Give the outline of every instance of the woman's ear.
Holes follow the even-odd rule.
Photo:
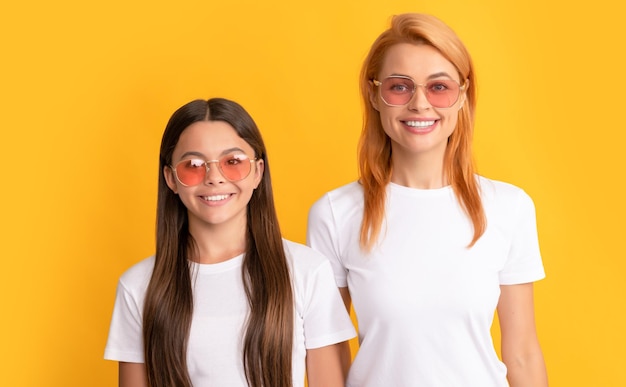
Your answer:
[[[259,185],[262,180],[262,179],[264,172],[264,160],[260,159],[255,162],[256,167],[255,168],[254,175],[254,189],[258,188]]]
[[[466,102],[466,96],[464,92],[460,97],[459,103],[460,102],[458,110],[461,111],[464,106],[465,100]]]
[[[369,100],[373,108],[377,111],[379,111],[379,100],[377,97],[375,87],[373,83],[373,81],[368,81],[369,89],[368,87]]]
[[[164,166],[163,171],[164,177],[167,184],[170,189],[176,194],[177,194],[177,188],[176,179],[173,172],[172,168],[168,166]]]
[[[466,79],[464,86],[464,88],[459,97],[459,102],[460,102],[458,111],[459,109],[460,111],[463,107],[467,97],[467,89],[469,85],[469,79]]]

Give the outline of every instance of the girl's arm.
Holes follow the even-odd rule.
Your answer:
[[[345,386],[345,382],[351,363],[351,355],[349,341],[339,343],[324,347],[308,350],[306,358],[307,370],[307,379],[309,387],[327,386]],[[351,307],[351,297],[347,287],[338,288],[347,311],[349,312]]]
[[[306,359],[307,377],[308,387],[344,387],[351,360],[350,348],[347,340],[333,345],[307,350]]]
[[[350,313],[351,305],[351,296],[348,287],[341,287],[339,288],[338,288],[347,311]]]
[[[145,363],[137,363],[119,362],[119,387],[147,387],[147,376],[145,367]]]
[[[501,332],[501,346],[502,359],[507,367],[507,378],[511,387],[548,387],[548,379],[544,360],[538,339],[535,325],[533,291],[533,283],[515,285],[502,285],[500,298],[497,309]]]

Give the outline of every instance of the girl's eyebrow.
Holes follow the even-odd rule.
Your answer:
[[[206,157],[203,153],[195,151],[188,151],[181,155],[181,159],[183,159],[190,156],[194,156],[199,158],[206,159]],[[240,152],[245,154],[244,150],[238,147],[234,147],[226,149],[225,150],[221,152],[220,156],[236,152]]]
[[[190,156],[194,156],[205,159],[205,157],[202,153],[194,151],[190,151],[186,152],[179,158],[183,159]]]
[[[246,152],[242,149],[238,147],[233,147],[228,149],[227,149],[222,152],[221,154],[224,155],[235,152],[240,152],[244,153]]]

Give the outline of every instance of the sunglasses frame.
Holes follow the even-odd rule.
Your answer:
[[[200,158],[195,158],[185,159],[181,160],[174,165],[170,165],[176,179],[180,184],[186,187],[195,186],[200,184],[205,181],[210,170],[210,164],[217,164],[218,168],[217,169],[220,173],[227,181],[232,182],[236,182],[241,181],[247,178],[250,174],[252,170],[252,163],[253,163],[259,160],[256,158],[251,158],[244,154],[239,154],[236,156],[244,156],[250,163],[250,167],[246,175],[239,179],[232,180],[227,177],[222,169],[221,165],[221,161],[226,158],[233,157],[233,155],[224,155],[221,159],[213,160],[204,160]],[[184,162],[190,161],[191,160],[200,160],[204,162],[205,168],[205,172],[204,176],[202,180],[196,184],[191,185],[185,184],[179,177],[176,168],[179,165]],[[240,161],[244,162],[243,157]]]
[[[428,98],[429,93],[427,88],[427,84],[421,84],[417,83],[414,79],[408,76],[400,75],[392,75],[385,78],[381,81],[374,79],[371,80],[374,86],[378,86],[378,93],[382,101],[388,106],[392,107],[396,107],[405,106],[410,103],[414,96],[416,91],[419,86],[423,87],[426,98],[431,106],[438,109],[448,109],[458,102],[462,92],[464,92],[470,80],[468,80],[462,85],[457,81],[453,79],[445,79],[456,83],[459,87],[459,92],[454,102],[450,106],[444,107],[439,107],[432,105],[432,102]],[[407,102],[403,104],[392,104],[386,101],[382,94],[381,87],[384,81],[393,78],[410,80],[414,86],[411,92],[411,96]],[[436,82],[436,80],[428,82]]]

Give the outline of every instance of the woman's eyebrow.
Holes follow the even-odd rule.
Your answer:
[[[446,72],[439,72],[432,74],[426,79],[433,79],[442,77],[446,77],[452,79],[453,79],[451,75]]]
[[[437,78],[446,77],[452,79],[454,79],[451,75],[444,71],[440,72],[438,72],[430,75],[425,79],[429,80]],[[412,79],[414,79],[413,78],[405,74],[396,73],[392,73],[387,77],[392,77],[396,76],[403,77],[408,77]]]

